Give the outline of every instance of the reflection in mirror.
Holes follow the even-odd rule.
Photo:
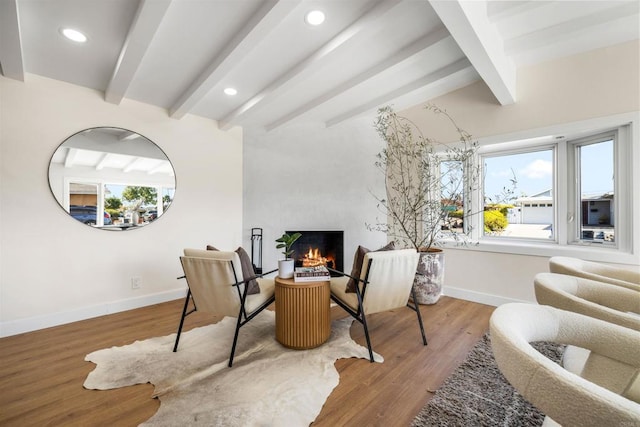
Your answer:
[[[154,143],[141,135],[125,129],[110,127],[97,127],[78,132],[65,140],[53,154],[49,167],[49,183],[53,194],[59,203],[74,219],[90,226],[108,230],[127,230],[144,226],[154,221],[166,211],[173,199],[176,185],[174,169],[164,152]]]

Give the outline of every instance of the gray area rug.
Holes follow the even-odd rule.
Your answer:
[[[182,334],[178,351],[172,352],[175,334],[136,342],[126,346],[100,350],[87,355],[85,359],[96,364],[96,369],[89,374],[84,384],[85,388],[102,390],[150,382],[156,387],[154,395],[162,401],[158,412],[143,425],[148,426],[307,426],[317,417],[326,399],[339,381],[339,375],[334,365],[336,359],[354,357],[368,359],[368,350],[351,339],[349,330],[353,320],[349,318],[333,322],[330,340],[316,349],[298,351],[285,348],[275,341],[275,314],[266,310],[241,329],[233,367],[227,368],[228,358],[236,321],[228,317],[215,324],[193,329]],[[383,357],[374,353],[375,360],[381,362]]]
[[[491,350],[490,338],[487,333],[476,345],[465,360],[443,384],[436,392],[435,395],[416,417],[412,423],[412,427],[423,426],[484,426],[488,427],[499,426],[541,426],[546,416],[528,402],[513,388],[499,371]],[[551,360],[559,363],[565,346],[549,343],[537,342],[531,345]]]

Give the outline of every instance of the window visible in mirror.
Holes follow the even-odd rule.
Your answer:
[[[109,127],[87,129],[77,133],[66,139],[53,154],[49,168],[49,182],[53,195],[65,211],[76,220],[92,227],[110,230],[127,230],[142,227],[154,221],[165,213],[173,200],[176,185],[174,169],[164,152],[154,143],[140,134],[125,129]]]

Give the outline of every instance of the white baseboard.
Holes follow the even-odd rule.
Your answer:
[[[186,297],[186,288],[167,291],[128,299],[109,302],[102,304],[61,312],[4,322],[0,323],[0,337],[5,337],[33,331],[92,318],[170,301]]]
[[[478,292],[452,287],[444,287],[443,294],[451,297],[497,307],[503,304],[516,302],[519,303],[533,303],[533,301],[528,301],[510,298]]]

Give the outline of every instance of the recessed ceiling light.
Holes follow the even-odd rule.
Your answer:
[[[325,19],[325,15],[322,11],[318,10],[315,10],[308,12],[305,17],[305,21],[310,25],[315,26],[319,25],[323,23]]]
[[[237,90],[235,88],[229,87],[224,89],[224,92],[226,95],[233,96],[237,94]]]
[[[86,42],[87,38],[84,34],[79,31],[69,28],[63,28],[60,30],[61,34],[65,36],[66,38],[75,42],[82,43]]]

